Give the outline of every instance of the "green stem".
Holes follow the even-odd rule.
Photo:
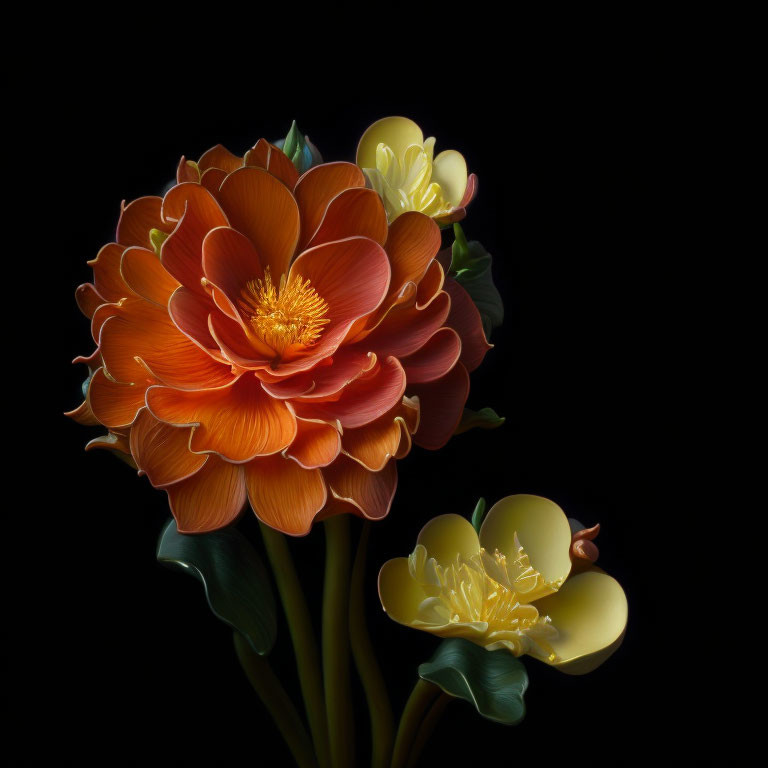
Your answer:
[[[323,660],[329,740],[333,768],[349,768],[353,763],[354,746],[353,742],[354,728],[351,704],[349,657],[349,580],[350,576],[349,517],[343,513],[325,520],[326,543],[326,558],[323,603],[323,623],[322,630]]]
[[[313,741],[320,766],[324,768],[330,765],[328,735],[319,653],[309,612],[285,537],[265,524],[260,523],[263,540],[272,568],[285,613],[295,652],[299,679]]]
[[[364,580],[368,541],[370,533],[370,521],[364,521],[352,573],[349,613],[349,623],[351,647],[367,700],[370,714],[372,739],[372,768],[388,768],[392,753],[394,726],[391,706],[385,682],[370,639],[365,618]]]
[[[403,711],[397,733],[392,762],[392,768],[405,768],[417,732],[423,720],[426,709],[430,706],[440,693],[440,688],[432,683],[420,678],[415,685]]]
[[[418,760],[436,725],[439,721],[448,704],[453,700],[453,697],[441,691],[441,694],[434,703],[428,714],[424,719],[419,729],[415,740],[411,749],[408,764],[408,768],[415,768],[418,764]]]
[[[266,658],[254,652],[247,640],[236,631],[234,637],[235,649],[239,660],[251,684],[269,712],[283,737],[299,768],[318,768],[312,743],[294,706]]]

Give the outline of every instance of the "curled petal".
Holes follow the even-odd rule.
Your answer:
[[[301,213],[301,235],[299,243],[299,251],[303,250],[312,239],[321,223],[331,200],[344,190],[354,187],[365,187],[365,177],[355,165],[345,162],[331,162],[311,168],[299,178],[294,190],[294,194]]]
[[[130,433],[130,451],[140,472],[146,475],[154,487],[163,487],[184,480],[197,472],[209,459],[209,455],[192,453],[189,449],[191,429],[183,427],[175,427],[159,421],[152,416],[144,407],[139,413],[132,426]]]
[[[466,368],[459,362],[442,378],[436,381],[409,387],[410,394],[418,397],[421,409],[419,426],[414,436],[414,442],[421,447],[431,450],[436,450],[447,443],[460,421],[469,391],[469,378]]]
[[[427,595],[421,585],[410,574],[408,558],[400,557],[385,562],[380,571],[378,581],[379,596],[383,607],[387,614],[395,621],[406,626],[410,625],[417,619],[419,606],[425,599]]]
[[[246,488],[243,470],[241,466],[226,462],[215,456],[211,456],[202,468],[190,477],[167,487],[171,511],[176,521],[179,532],[189,534],[210,532],[226,526],[233,522],[243,509],[246,499]]]
[[[616,580],[595,568],[569,578],[557,592],[536,602],[536,607],[541,614],[549,616],[558,631],[558,636],[549,641],[557,658],[551,663],[562,671],[571,674],[584,674],[591,671],[604,662],[620,645],[623,638],[628,616],[628,606],[624,591]]]
[[[171,294],[179,287],[179,283],[164,267],[155,253],[143,248],[131,247],[123,251],[120,267],[120,272],[125,283],[133,292],[145,299],[161,307],[166,307]]]
[[[243,159],[231,152],[222,145],[218,144],[205,152],[201,157],[198,163],[199,168],[203,172],[211,168],[218,168],[230,173],[243,166]]]
[[[425,274],[417,286],[416,301],[417,308],[424,308],[436,297],[441,290],[445,280],[445,276],[441,264],[435,259],[429,265]]]
[[[133,291],[127,286],[120,272],[121,258],[126,246],[115,243],[109,243],[101,248],[96,258],[87,263],[92,267],[94,274],[94,285],[96,292],[108,302],[116,302],[123,298],[133,295]]]
[[[225,361],[216,341],[210,333],[208,319],[211,313],[217,311],[211,299],[206,294],[200,294],[182,286],[175,291],[169,302],[168,309],[170,318],[179,330],[192,341],[216,360],[220,362]]]
[[[440,249],[441,239],[439,227],[427,216],[418,212],[406,212],[398,217],[391,225],[385,247],[392,265],[392,278],[389,297],[397,295],[408,282],[419,283]]]
[[[91,319],[99,306],[105,303],[106,300],[99,294],[94,285],[90,283],[81,284],[76,290],[75,295],[76,302],[81,311],[87,318]]]
[[[341,437],[339,431],[333,426],[325,422],[308,420],[297,418],[297,435],[289,447],[283,451],[284,456],[295,460],[301,467],[308,468],[325,467],[333,462],[339,454],[341,449]]]
[[[152,229],[158,229],[166,233],[171,231],[172,227],[161,216],[162,198],[154,196],[147,196],[135,200],[126,206],[123,204],[116,234],[116,241],[123,246],[138,246],[152,249],[150,234]]]
[[[286,272],[296,248],[299,234],[299,210],[293,197],[287,188],[273,176],[260,168],[244,167],[227,176],[218,193],[218,198],[227,214],[232,226],[248,237],[256,248],[263,268],[269,267],[274,280]]]
[[[217,196],[222,183],[228,174],[227,172],[219,168],[208,168],[201,176],[200,184],[204,187],[215,197]]]
[[[468,181],[467,164],[462,154],[455,150],[445,150],[437,155],[433,160],[432,181],[440,185],[444,198],[454,207],[459,206],[464,198]]]
[[[449,314],[450,306],[450,297],[442,291],[435,299],[422,309],[407,303],[397,305],[386,315],[379,325],[375,328],[358,343],[381,356],[392,355],[398,357],[405,357],[416,352],[443,326]]]
[[[128,427],[134,420],[139,410],[145,403],[146,384],[125,384],[112,381],[105,376],[103,368],[99,368],[91,379],[88,391],[87,401],[93,413],[102,425],[112,428]]]
[[[292,162],[279,148],[262,138],[245,155],[244,162],[245,166],[253,166],[265,169],[272,175],[279,179],[289,190],[293,190],[299,176],[298,172]]]
[[[567,517],[559,506],[546,498],[525,494],[518,494],[503,498],[493,506],[486,516],[480,531],[480,543],[489,551],[498,550],[513,560],[517,555],[515,535],[529,557],[531,566],[540,573],[547,583],[558,584],[563,582],[571,570],[570,552],[571,532]]]
[[[396,461],[389,461],[382,470],[377,472],[370,472],[358,463],[342,455],[332,464],[323,470],[330,491],[334,498],[350,503],[359,510],[365,519],[380,520],[388,514],[397,484]]]
[[[344,389],[340,397],[336,400],[318,402],[305,399],[292,401],[296,412],[302,418],[318,419],[330,422],[338,421],[343,428],[355,428],[371,422],[384,414],[402,399],[406,383],[405,373],[398,359],[391,357],[379,362],[372,372],[357,379]]]
[[[367,128],[360,140],[357,150],[356,159],[357,164],[363,168],[376,168],[376,151],[379,144],[383,143],[390,147],[398,158],[403,156],[407,148],[412,144],[423,145],[424,141],[423,134],[419,126],[413,121],[407,118],[398,116],[393,116],[380,119]]]
[[[432,382],[442,377],[451,370],[460,357],[462,348],[461,340],[455,330],[451,328],[443,327],[434,333],[420,349],[411,355],[401,359],[409,384],[415,384]]]
[[[244,466],[250,503],[257,517],[267,525],[289,535],[300,536],[308,533],[315,517],[325,504],[327,497],[327,491],[320,469],[304,469],[293,461],[278,455],[255,459]]]
[[[466,518],[456,514],[443,514],[432,519],[421,529],[416,543],[425,547],[428,557],[433,557],[442,567],[447,567],[453,563],[458,555],[468,561],[473,555],[479,554],[481,543],[473,526]]]
[[[271,398],[262,388],[259,381],[251,374],[244,374],[232,384],[218,389],[183,391],[161,386],[151,387],[147,392],[147,405],[152,414],[162,421],[179,426],[195,426],[189,447],[193,451],[207,453],[216,452],[233,462],[246,462],[258,456],[274,454],[286,448],[296,436],[296,419],[284,402]]]
[[[387,239],[388,230],[386,213],[379,196],[374,190],[360,187],[355,187],[343,191],[330,201],[322,222],[309,243],[308,247],[353,236],[362,236],[384,245]]]
[[[444,290],[451,296],[451,310],[446,323],[458,332],[462,343],[461,361],[470,372],[474,370],[479,366],[488,350],[492,348],[486,339],[479,311],[467,292],[459,283],[452,279],[447,279],[444,285]]]
[[[78,423],[85,426],[93,426],[99,424],[99,420],[94,415],[86,399],[78,407],[68,412],[65,412],[64,415],[72,419]]]
[[[392,457],[402,458],[401,445],[405,442],[406,448],[410,448],[410,435],[406,420],[410,418],[407,413],[408,407],[401,402],[381,417],[357,429],[345,429],[342,439],[343,452],[369,470],[375,472],[380,471]]]
[[[178,185],[185,182],[200,183],[200,170],[198,164],[193,161],[189,161],[183,156],[182,156],[178,164],[176,177]]]

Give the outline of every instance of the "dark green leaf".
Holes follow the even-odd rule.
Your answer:
[[[482,522],[486,509],[486,503],[485,499],[481,497],[477,503],[471,518],[471,522],[476,531],[479,533]]]
[[[266,570],[257,552],[244,536],[232,527],[210,533],[190,535],[178,533],[175,521],[171,520],[164,529],[158,545],[157,558],[163,564],[183,570],[202,582],[211,611],[220,619],[246,637],[255,651],[261,655],[269,653],[274,644],[276,636],[276,618],[274,597]]]
[[[452,247],[452,257],[450,273],[465,289],[477,307],[482,319],[485,334],[488,339],[492,330],[502,324],[504,313],[501,297],[493,282],[492,271],[492,257],[478,241],[467,241],[460,224],[454,224],[455,241]]]
[[[489,720],[512,725],[519,723],[525,714],[524,694],[528,686],[528,677],[523,663],[505,649],[491,651],[462,638],[450,638],[442,641],[430,662],[420,665],[418,672],[420,677],[434,683],[447,693],[471,702],[480,714]]]
[[[492,429],[499,427],[505,422],[505,417],[501,417],[489,406],[478,411],[465,408],[459,424],[455,429],[454,434],[460,434],[473,428]]]

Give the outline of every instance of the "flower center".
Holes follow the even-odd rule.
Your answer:
[[[432,139],[431,142],[423,147],[415,144],[408,147],[402,158],[398,158],[390,147],[383,143],[378,145],[376,153],[376,169],[364,169],[374,189],[383,199],[388,218],[390,222],[402,213],[408,211],[419,211],[431,217],[446,213],[452,209],[451,204],[445,200],[440,185],[431,181],[432,173]]]
[[[429,596],[419,605],[419,619],[428,625],[473,624],[496,641],[497,646],[506,646],[516,655],[531,653],[552,661],[554,654],[548,640],[558,634],[548,616],[541,616],[532,602],[556,590],[559,585],[546,583],[541,575],[531,566],[523,549],[516,540],[519,555],[511,563],[499,550],[492,555],[484,549],[467,559],[459,556],[449,566],[442,566],[433,558],[429,558],[426,549],[419,544],[409,558],[409,569],[412,577],[418,581]]]
[[[285,274],[281,276],[279,286],[274,285],[268,267],[263,278],[249,281],[242,293],[241,306],[249,316],[251,325],[258,337],[280,354],[292,344],[311,345],[315,343],[330,320],[326,317],[328,305],[310,285],[310,281],[294,276],[287,279]]]

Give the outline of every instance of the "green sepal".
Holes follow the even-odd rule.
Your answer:
[[[486,501],[482,496],[478,501],[471,518],[471,522],[477,533],[479,534],[482,523],[486,510]]]
[[[175,520],[171,519],[160,536],[156,557],[162,564],[185,571],[196,578],[202,583],[208,603],[214,615],[246,637],[254,651],[262,655],[269,653],[275,643],[277,628],[275,602],[269,577],[260,557],[245,536],[232,527],[204,534],[182,534],[178,532]]]
[[[505,423],[505,417],[500,417],[490,406],[476,411],[466,408],[464,410],[460,421],[454,432],[456,435],[467,431],[473,428],[490,429],[494,429],[499,427]]]
[[[451,252],[452,257],[449,275],[455,278],[464,288],[473,300],[480,314],[486,338],[490,338],[491,331],[502,324],[504,315],[503,303],[500,295],[494,284],[492,274],[492,257],[479,241],[467,241],[461,226],[455,222],[454,227],[455,240]]]
[[[528,677],[523,663],[506,649],[491,651],[462,638],[448,638],[441,642],[431,660],[419,666],[418,672],[420,677],[437,685],[448,694],[469,701],[483,717],[489,720],[509,725],[519,724],[525,716],[524,694],[528,686]]]

